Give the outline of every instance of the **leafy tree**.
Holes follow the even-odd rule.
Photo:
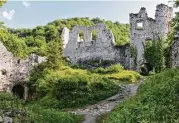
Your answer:
[[[28,53],[26,52],[28,52],[27,47],[23,39],[19,39],[17,35],[9,34],[6,36],[9,37],[5,40],[3,40],[3,44],[6,46],[9,51],[13,53],[14,56],[22,58],[26,58]]]
[[[152,41],[146,41],[145,45],[144,56],[147,62],[151,65],[152,65],[155,71],[155,72],[159,72],[164,68],[165,64],[164,50],[163,41],[161,38],[160,40]]]
[[[63,56],[62,42],[59,36],[58,35],[55,39],[48,43],[47,56],[47,63],[48,67],[53,69],[57,69],[61,67],[63,62],[63,59],[62,54]]]
[[[0,0],[0,7],[5,3],[8,1],[6,0]]]
[[[0,22],[0,40],[3,41],[7,40],[8,36],[7,38],[7,29],[3,22]]]

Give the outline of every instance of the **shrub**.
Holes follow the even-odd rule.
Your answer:
[[[96,69],[92,71],[93,73],[106,74],[116,73],[121,72],[124,68],[120,65],[113,65],[106,68],[102,68],[102,67]]]
[[[138,81],[141,77],[142,76],[138,73],[133,71],[124,70],[119,73],[117,73],[106,75],[109,79],[112,79],[117,80],[121,82],[125,82],[132,83],[137,82],[137,79]]]
[[[47,107],[49,106],[55,108],[67,108],[83,106],[83,105],[90,104],[94,103],[98,101],[106,98],[118,92],[119,88],[114,82],[108,79],[95,74],[88,75],[86,74],[83,74],[74,76],[67,75],[69,76],[63,76],[58,79],[55,83],[52,93],[44,97],[41,101],[42,103],[41,102],[42,105]]]

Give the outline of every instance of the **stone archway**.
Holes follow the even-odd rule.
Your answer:
[[[13,86],[12,91],[12,93],[16,96],[21,99],[24,99],[25,90],[23,86],[18,84],[18,85]]]
[[[146,76],[150,73],[149,72],[153,70],[153,69],[152,65],[146,62],[147,63],[142,63],[140,66],[140,73],[145,76]]]

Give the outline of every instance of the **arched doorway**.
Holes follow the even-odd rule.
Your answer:
[[[23,86],[21,85],[15,85],[12,89],[13,94],[19,98],[22,99],[24,98],[24,93],[25,91]]]
[[[153,68],[151,64],[147,63],[144,63],[140,65],[140,74],[146,76],[150,73],[149,72],[153,70]]]

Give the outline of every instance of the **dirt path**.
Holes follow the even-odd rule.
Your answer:
[[[133,96],[135,95],[140,84],[141,83],[137,84],[131,84],[123,86],[122,87],[122,88],[119,93],[111,97],[96,104],[88,106],[84,108],[77,109],[72,111],[68,111],[74,114],[83,115],[85,115],[85,121],[84,119],[83,123],[95,123],[97,117],[105,113],[107,113],[111,111],[114,107],[123,101],[126,97]]]

